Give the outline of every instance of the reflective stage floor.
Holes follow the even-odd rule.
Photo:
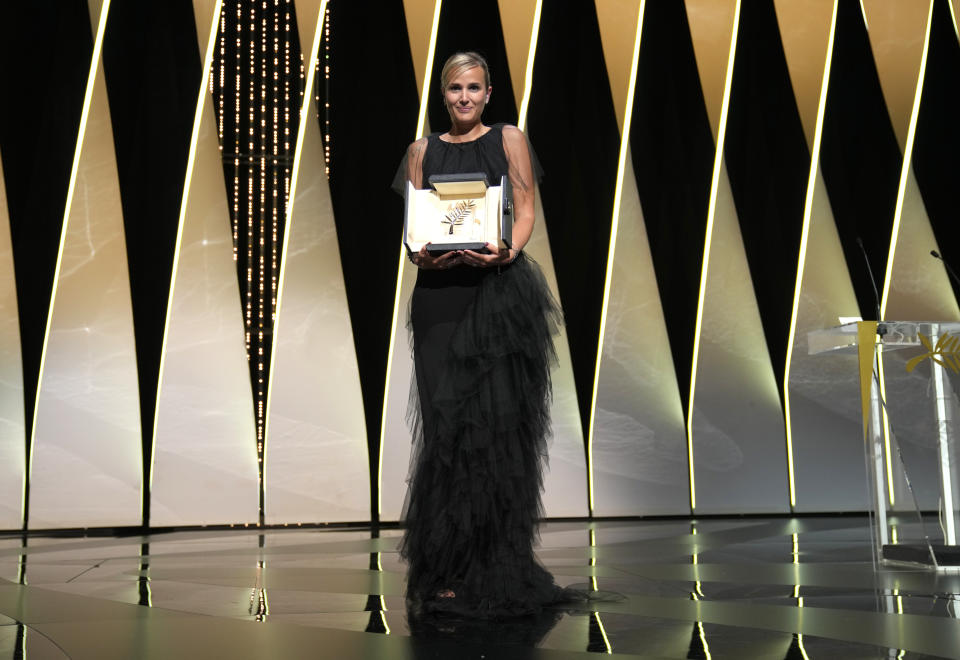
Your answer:
[[[408,622],[403,599],[404,568],[395,551],[399,530],[386,530],[373,539],[369,530],[308,529],[185,531],[142,536],[85,538],[0,537],[0,659],[97,658],[335,658],[573,659],[606,652],[624,658],[960,658],[960,575],[887,568],[874,571],[867,518],[855,517],[685,521],[552,522],[543,526],[539,557],[563,585],[593,586],[621,594],[623,599],[595,602],[530,620],[489,623],[464,621]]]

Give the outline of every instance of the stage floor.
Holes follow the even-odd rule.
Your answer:
[[[404,571],[395,550],[400,531],[388,529],[373,539],[369,530],[294,529],[181,531],[148,536],[83,538],[0,537],[0,660],[63,658],[338,658],[569,659],[605,652],[624,658],[960,658],[960,575],[887,568],[875,572],[871,558],[869,528],[866,517],[807,518],[557,522],[543,525],[539,557],[563,585],[596,586],[622,595],[624,599],[589,604],[529,621],[486,623],[464,621],[408,623],[403,597]]]

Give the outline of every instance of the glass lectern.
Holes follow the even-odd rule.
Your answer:
[[[875,557],[880,563],[908,563],[943,570],[960,569],[960,454],[957,436],[960,406],[960,323],[862,321],[808,333],[809,354],[858,353],[863,427]]]

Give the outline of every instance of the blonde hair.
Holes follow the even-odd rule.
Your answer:
[[[489,69],[485,58],[478,53],[472,51],[456,52],[448,58],[443,66],[440,77],[441,87],[441,91],[445,91],[449,82],[463,71],[476,67],[481,67],[484,73],[485,87],[488,88],[491,86]]]

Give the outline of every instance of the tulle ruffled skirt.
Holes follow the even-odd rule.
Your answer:
[[[555,585],[552,575],[537,562],[533,549],[542,512],[541,494],[549,431],[550,369],[555,359],[553,340],[563,318],[538,266],[522,254],[509,266],[500,270],[463,268],[436,272],[421,271],[411,303],[410,324],[412,330],[415,374],[409,413],[414,445],[404,517],[406,529],[399,551],[408,564],[408,601],[425,612],[445,611],[486,618],[535,615],[545,606],[568,600],[571,594]],[[454,598],[437,596],[445,590],[454,591]]]

